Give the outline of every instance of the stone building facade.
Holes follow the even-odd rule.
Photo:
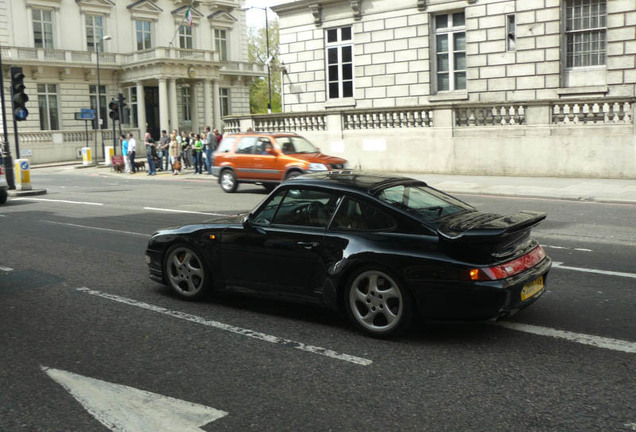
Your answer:
[[[96,148],[100,158],[102,140],[108,145],[113,143],[113,124],[109,116],[108,102],[122,94],[127,105],[122,114],[122,131],[133,131],[137,137],[149,130],[156,139],[162,130],[175,129],[200,132],[208,125],[223,129],[222,116],[249,112],[249,84],[252,78],[263,74],[262,67],[247,63],[247,37],[243,0],[39,0],[5,0],[0,3],[0,41],[10,142],[13,138],[11,115],[9,66],[21,66],[26,76],[24,80],[30,100],[27,104],[30,113],[27,120],[19,123],[20,154],[13,157],[28,157],[35,163],[77,159],[80,147],[99,142]],[[96,109],[99,92],[102,128],[95,137],[96,122],[77,121],[74,114],[84,109]],[[120,135],[118,123],[115,135]]]
[[[248,121],[260,128],[295,128],[317,141],[325,151],[340,153],[362,168],[453,173],[619,177],[636,178],[636,144],[633,107],[636,100],[636,2],[628,0],[287,0],[272,8],[280,18],[280,60],[283,65],[283,104],[286,115],[235,119],[234,129]]]

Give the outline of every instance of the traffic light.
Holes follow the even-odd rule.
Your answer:
[[[10,71],[11,77],[11,89],[14,117],[16,121],[22,121],[27,119],[29,113],[25,106],[29,99],[28,95],[25,92],[24,78],[25,76],[21,67],[11,67]]]
[[[109,117],[113,120],[119,120],[119,106],[118,102],[113,99],[112,99],[109,104],[108,106],[110,110]]]
[[[128,105],[125,102],[125,98],[122,93],[119,93],[118,96],[118,100],[119,106],[123,113],[123,109]]]

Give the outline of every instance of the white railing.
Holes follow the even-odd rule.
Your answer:
[[[237,133],[241,131],[241,119],[237,118],[225,118],[224,121],[224,132],[227,133]]]
[[[554,103],[552,107],[552,124],[563,126],[582,125],[594,125],[633,124],[632,104],[628,101],[615,101],[601,102],[572,102]]]
[[[291,131],[289,132],[304,131],[326,131],[325,114],[309,113],[305,114],[295,114],[282,116],[262,117],[258,117],[254,118],[254,129],[257,131],[280,132]]]
[[[459,107],[455,107],[455,125],[459,127],[484,126],[517,126],[526,124],[525,112],[527,107],[523,105],[493,105],[489,106],[481,106]]]
[[[376,110],[356,112],[346,112],[342,113],[344,129],[349,130],[380,129],[393,128],[408,128],[429,127],[433,127],[433,110],[429,108],[405,108],[407,109]]]

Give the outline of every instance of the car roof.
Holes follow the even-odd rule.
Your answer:
[[[340,171],[323,172],[304,175],[285,181],[285,184],[293,185],[297,184],[326,187],[352,191],[373,195],[378,191],[392,186],[410,184],[416,184],[426,186],[425,182],[411,178],[387,174],[361,171],[342,170]]]

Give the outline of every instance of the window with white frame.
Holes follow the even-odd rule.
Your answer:
[[[106,90],[106,86],[100,86],[100,110],[99,112],[102,123],[101,129],[107,129],[107,105]],[[89,85],[89,89],[90,105],[91,109],[97,109],[97,85]],[[95,124],[94,122],[93,127],[95,130]],[[97,122],[97,118],[93,121]]]
[[[571,68],[604,65],[606,60],[606,0],[566,0],[566,18],[565,29],[567,53],[566,58],[566,67]]]
[[[435,51],[436,71],[436,87],[438,92],[447,91],[466,90],[466,36],[465,17],[464,12],[449,13],[451,14],[435,15],[435,42],[434,47]]]
[[[192,104],[190,87],[182,87],[182,95],[183,119],[185,122],[189,122],[192,120],[191,111],[191,102]]]
[[[219,54],[219,59],[222,61],[228,61],[227,40],[227,30],[216,29],[214,30],[215,40],[215,45],[216,49]]]
[[[99,15],[87,15],[85,21],[86,28],[87,46],[88,51],[96,51],[96,47],[99,43],[99,50],[103,52],[104,21],[104,17]]]
[[[328,99],[348,98],[353,96],[353,52],[352,27],[343,27],[339,28],[329,29],[325,31],[326,45],[327,87]]]
[[[151,21],[141,20],[137,20],[135,23],[136,28],[137,50],[144,50],[152,48],[152,36],[151,31],[152,27],[151,25]]]
[[[129,106],[124,109],[124,119],[123,123],[127,123],[132,127],[138,127],[138,110],[137,91],[136,87],[128,87],[128,96]]]
[[[52,49],[54,48],[53,35],[53,12],[50,10],[33,8],[32,10],[34,39],[34,44],[35,48],[41,48]]]
[[[183,25],[179,27],[179,47],[182,49],[193,49],[193,41],[192,26],[188,25]]]
[[[219,88],[219,92],[220,106],[221,116],[224,117],[230,115],[230,93],[229,88]]]
[[[58,106],[57,85],[53,84],[37,84],[38,98],[38,104],[41,130],[60,130]]]

